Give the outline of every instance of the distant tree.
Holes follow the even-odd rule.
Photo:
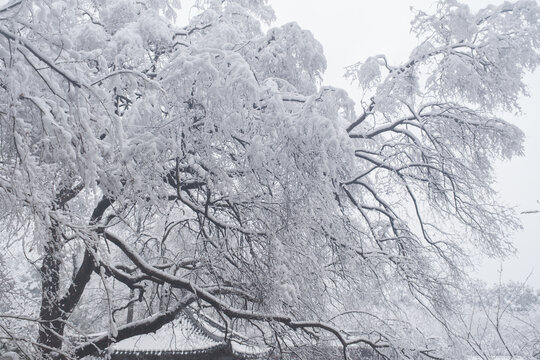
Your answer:
[[[487,360],[502,356],[511,358],[518,357],[529,359],[537,357],[540,352],[540,330],[538,326],[540,319],[540,305],[538,293],[524,284],[512,282],[507,284],[500,283],[492,288],[476,284],[466,298],[462,300],[463,304],[462,310],[453,320],[452,327],[465,349],[479,358]]]
[[[76,1],[14,0],[0,10],[0,203],[4,228],[1,244],[16,256],[28,259],[27,275],[40,274],[39,298],[25,294],[25,306],[15,305],[0,317],[0,322],[15,321],[21,326],[3,336],[25,345],[26,354],[45,359],[80,358],[111,346],[113,342],[160,328],[188,306],[214,310],[224,321],[252,326],[279,349],[288,344],[287,336],[312,338],[329,331],[341,345],[363,344],[386,356],[439,358],[451,341],[436,345],[405,312],[405,303],[445,324],[446,314],[459,310],[455,295],[463,282],[472,247],[493,255],[504,255],[513,248],[506,234],[518,225],[512,212],[494,202],[492,160],[522,153],[522,131],[493,114],[502,110],[517,110],[517,98],[526,92],[523,73],[534,70],[540,60],[540,9],[533,0],[488,7],[476,13],[454,0],[439,1],[434,15],[418,12],[412,27],[420,42],[404,64],[394,65],[382,55],[351,66],[347,74],[367,91],[363,113],[355,116],[353,103],[343,90],[319,86],[326,64],[321,45],[295,22],[263,32],[261,22],[270,24],[275,16],[265,0],[197,0],[188,25],[177,27],[178,0],[82,0]],[[72,345],[68,334],[102,329],[106,334]],[[124,321],[130,308],[134,321]],[[12,259],[9,267],[22,267]]]

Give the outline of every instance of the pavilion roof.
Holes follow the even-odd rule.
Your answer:
[[[111,346],[109,350],[112,355],[146,354],[150,355],[173,355],[177,356],[186,355],[208,354],[228,352],[239,358],[259,358],[269,353],[268,348],[251,342],[245,337],[235,332],[227,331],[224,326],[209,317],[186,310],[173,321],[154,332],[125,339]]]

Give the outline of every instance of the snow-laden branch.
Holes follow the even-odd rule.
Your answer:
[[[149,264],[124,241],[110,232],[105,230],[103,234],[106,239],[110,241],[118,247],[143,273],[161,280],[174,286],[188,291],[192,293],[202,300],[208,303],[231,318],[240,318],[253,320],[272,321],[276,321],[287,324],[292,321],[289,317],[273,314],[257,313],[233,308],[223,302],[217,297],[212,294],[208,291],[186,279],[181,278],[170,274],[164,271],[154,267]]]
[[[182,311],[191,303],[197,299],[193,296],[182,299],[173,309],[162,313],[158,313],[152,316],[123,325],[116,327],[116,334],[105,333],[100,335],[94,336],[87,341],[75,347],[74,352],[76,357],[79,358],[98,352],[105,349],[114,343],[131,337],[158,330],[160,328],[164,325],[174,320],[178,314]]]
[[[195,284],[188,280],[168,273],[149,264],[139,255],[124,241],[109,231],[104,230],[103,234],[105,238],[117,246],[136,266],[142,272],[147,275],[192,293],[199,300],[205,301],[220,312],[231,318],[281,323],[293,329],[318,328],[332,333],[340,342],[344,348],[352,344],[363,343],[375,349],[386,348],[390,345],[383,343],[376,343],[364,338],[356,338],[352,340],[347,340],[341,331],[331,324],[315,321],[297,321],[286,315],[263,313],[243,310],[232,307],[221,300],[210,291]]]
[[[132,75],[136,76],[151,84],[157,88],[158,89],[162,89],[160,90],[164,91],[161,86],[158,82],[154,80],[149,78],[148,76],[141,72],[135,70],[123,69],[122,70],[118,70],[105,75],[89,84],[91,85],[89,86],[93,86],[102,82],[112,77],[125,74]]]
[[[8,39],[19,43],[27,49],[35,56],[44,63],[48,65],[50,68],[76,87],[81,89],[81,83],[76,79],[66,72],[58,67],[53,61],[49,59],[45,56],[28,41],[22,37],[16,35],[1,27],[0,28],[0,34],[1,34]]]

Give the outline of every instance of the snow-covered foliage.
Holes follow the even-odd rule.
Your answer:
[[[494,115],[495,110],[517,110],[517,97],[526,91],[522,75],[539,64],[539,9],[534,0],[489,7],[476,14],[454,0],[440,1],[435,15],[419,12],[412,27],[422,41],[405,64],[394,66],[382,55],[349,67],[348,72],[371,96],[362,115],[355,115],[353,102],[342,89],[319,86],[326,64],[321,44],[295,23],[263,31],[260,23],[270,24],[275,15],[265,0],[197,1],[188,25],[177,26],[180,3],[172,0],[85,0],[73,1],[15,0],[0,10],[0,199],[4,248],[9,249],[2,268],[19,269],[9,290],[13,298],[0,319],[0,332],[18,343],[21,354],[64,359],[88,355],[117,341],[159,329],[186,306],[212,307],[235,326],[254,325],[267,340],[291,344],[290,330],[309,336],[322,329],[334,334],[342,345],[362,343],[386,354],[430,356],[453,342],[431,343],[402,309],[413,307],[437,317],[455,309],[452,295],[462,279],[471,246],[498,256],[512,250],[505,233],[517,225],[511,213],[493,202],[491,160],[520,154],[522,134],[517,128]],[[71,344],[63,335],[105,330],[108,335],[84,344]],[[26,293],[22,282],[37,283],[41,285]]]

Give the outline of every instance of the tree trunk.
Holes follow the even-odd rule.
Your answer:
[[[44,250],[45,253],[40,270],[42,290],[42,296],[40,310],[40,323],[38,339],[38,344],[42,345],[40,349],[42,359],[57,359],[58,356],[53,349],[61,349],[64,326],[61,318],[62,314],[59,307],[60,269],[62,262],[60,253],[62,245],[57,225],[53,223],[49,240],[46,242]]]
[[[42,360],[62,360],[66,357],[54,349],[62,350],[65,324],[80,300],[94,270],[93,256],[90,251],[86,248],[82,261],[69,286],[64,294],[60,297],[60,270],[62,263],[62,241],[61,232],[58,224],[53,222],[50,231],[50,238],[45,244],[43,261],[40,270],[42,289],[42,299],[40,309],[40,323],[37,344],[38,342]],[[103,214],[112,203],[111,199],[103,198],[94,209],[89,223],[92,227],[100,220]]]
[[[130,289],[130,302],[128,306],[127,313],[126,323],[128,324],[132,322],[133,321],[134,313],[134,302],[132,301],[133,297],[134,299],[135,293],[133,289]]]

